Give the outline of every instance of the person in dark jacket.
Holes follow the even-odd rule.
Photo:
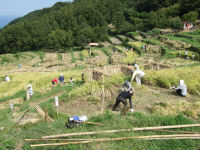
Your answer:
[[[58,79],[61,86],[62,85],[64,84],[64,77],[62,73]]]
[[[133,88],[130,82],[127,81],[126,80],[122,86],[122,92],[118,94],[120,95],[117,96],[116,103],[114,105],[112,110],[115,110],[121,101],[126,108],[127,106],[127,100],[125,99],[129,99],[129,103],[131,110],[132,113],[133,111],[132,100],[133,92]]]

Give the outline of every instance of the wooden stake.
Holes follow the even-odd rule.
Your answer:
[[[187,139],[193,138],[194,139],[199,139],[200,137],[199,135],[193,134],[181,134],[177,135],[160,135],[144,136],[139,136],[127,137],[115,138],[111,138],[95,139],[91,139],[87,141],[77,142],[61,143],[55,143],[45,144],[41,144],[31,145],[31,147],[35,147],[52,146],[57,146],[73,144],[82,144],[94,142],[100,142],[111,141],[115,141],[131,139],[137,139],[150,140],[154,140],[159,139],[157,140],[164,139],[174,139],[178,138]]]
[[[168,129],[179,128],[194,127],[200,127],[200,124],[191,124],[187,125],[180,125],[168,126],[164,126],[150,127],[136,128],[128,129],[112,130],[97,131],[89,132],[83,132],[75,133],[61,134],[57,135],[45,136],[41,137],[44,139],[47,138],[51,138],[66,137],[72,136],[87,135],[92,135],[102,133],[112,133],[123,132],[138,131],[154,130],[163,129]]]
[[[42,108],[41,109],[39,105],[36,105],[35,107],[39,114],[45,119],[49,122],[53,122],[54,120],[48,116],[48,114],[43,111]]]

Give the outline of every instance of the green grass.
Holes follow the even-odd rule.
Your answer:
[[[170,59],[178,57],[177,56],[178,51],[172,50],[167,47],[163,46],[162,47],[161,54],[162,58],[160,59]]]
[[[38,52],[39,56],[41,60],[41,62],[44,62],[45,53],[43,52]]]
[[[161,42],[158,40],[154,38],[150,38],[148,39],[143,39],[144,42],[148,44],[157,45],[161,45]]]
[[[103,48],[101,49],[100,49],[105,55],[110,56],[112,55],[112,50],[109,48]]]
[[[46,143],[46,142],[25,142],[24,139],[27,138],[41,138],[41,136],[58,134],[63,133],[82,132],[102,130],[125,129],[130,129],[135,127],[158,126],[188,124],[197,123],[185,117],[182,114],[175,116],[146,115],[140,112],[136,112],[132,114],[129,113],[125,116],[114,114],[107,111],[104,114],[95,116],[89,119],[89,121],[103,123],[107,125],[103,126],[98,126],[85,124],[76,128],[72,129],[68,129],[64,127],[65,123],[67,120],[68,116],[61,113],[58,117],[55,114],[52,116],[55,122],[51,123],[46,123],[45,121],[41,121],[35,124],[27,124],[18,128],[21,131],[16,132],[16,128],[10,128],[10,130],[3,131],[0,142],[1,149],[5,150],[14,148],[16,146],[19,139],[24,143],[23,150],[27,150],[30,149],[30,144]],[[53,149],[64,150],[71,150],[80,149],[84,150],[93,149],[99,150],[104,149],[108,150],[113,149],[120,149],[127,150],[131,149],[136,150],[152,150],[160,148],[168,150],[169,149],[173,150],[180,149],[193,149],[195,150],[199,148],[200,144],[198,140],[155,140],[149,141],[130,139],[128,140],[116,141],[100,142],[96,142],[88,144],[69,145],[63,146],[54,146],[35,148],[33,149],[49,150]],[[136,132],[131,132],[111,133],[107,133],[88,136],[86,135],[77,138],[110,138],[127,137],[136,136],[155,135],[159,135],[171,134],[165,132],[143,131]],[[199,127],[194,128],[172,129],[176,131],[184,130],[188,131],[199,132]],[[5,114],[7,119],[12,114],[8,111],[0,111],[1,114]],[[53,111],[54,107],[48,105],[48,109],[50,109]],[[11,127],[14,125],[8,125]],[[11,135],[7,133],[13,133]],[[47,142],[48,144],[52,142]]]
[[[3,56],[0,56],[1,60],[1,65],[10,63],[12,60],[5,55],[1,55]]]
[[[71,63],[75,63],[76,61],[76,59],[73,52],[70,52],[71,56],[72,60],[71,58]]]
[[[62,61],[62,54],[60,53],[56,53],[57,55],[58,61]]]
[[[193,50],[191,51],[198,52],[199,54],[200,50],[200,40],[199,42],[200,35],[198,39],[196,38],[191,38],[181,37],[177,37],[173,34],[167,34],[162,36],[165,38],[167,38],[171,40],[181,41],[192,45],[194,47],[190,49]],[[194,36],[192,35],[191,35],[192,37]]]

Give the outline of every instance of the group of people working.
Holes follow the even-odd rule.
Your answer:
[[[133,92],[133,88],[130,82],[126,81],[125,81],[122,86],[122,90],[119,94],[116,99],[116,101],[112,109],[114,112],[121,101],[122,102],[124,106],[124,108],[128,108],[127,103],[127,99],[129,99],[130,110],[131,112],[135,111],[133,109],[132,100]],[[138,65],[136,63],[134,66],[135,70],[132,75],[131,81],[135,80],[133,79],[135,78],[138,85],[141,85],[141,81],[142,77],[146,74],[141,70],[140,70]],[[185,97],[187,94],[187,87],[184,82],[184,80],[180,80],[180,82],[178,86],[176,87],[171,87],[171,89],[175,89],[177,94],[183,97]]]
[[[63,85],[66,84],[65,79],[62,73],[59,77],[60,78],[56,78],[52,80],[52,84],[54,85],[57,84],[57,86],[59,82],[59,85]],[[74,83],[74,81],[73,77],[70,77],[69,83]]]
[[[116,102],[113,107],[113,110],[115,110],[121,101],[124,105],[124,107],[128,108],[127,107],[127,99],[129,99],[129,103],[131,112],[133,112],[132,98],[133,94],[133,88],[130,82],[126,81],[125,81],[122,86],[122,90],[117,97]],[[135,78],[137,84],[140,85],[141,85],[141,81],[142,77],[146,74],[141,70],[137,64],[134,64],[135,71],[134,69],[131,80],[132,82]],[[171,87],[171,89],[175,89],[178,95],[185,97],[187,94],[187,87],[184,82],[184,80],[180,80],[180,84],[176,87]],[[58,82],[60,86],[65,84],[66,83],[63,74],[62,74],[57,78],[53,79],[52,82],[53,85],[56,84],[58,85]],[[28,84],[28,88],[26,96],[26,100],[29,100],[33,95],[33,89],[31,85],[32,84]],[[7,74],[4,81],[9,82],[10,80],[9,76]],[[70,84],[74,83],[74,80],[72,76],[69,81]]]

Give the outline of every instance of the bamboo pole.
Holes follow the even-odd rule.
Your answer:
[[[88,141],[92,139],[62,139],[56,138],[58,139],[26,139],[24,140],[29,142],[30,141]]]
[[[199,139],[200,137],[199,135],[193,134],[180,134],[178,135],[161,135],[145,136],[139,136],[127,137],[115,138],[111,138],[95,139],[91,139],[87,141],[76,142],[62,143],[57,143],[43,144],[39,144],[31,145],[31,147],[35,147],[52,146],[57,146],[73,144],[82,144],[96,142],[114,141],[115,141],[131,139],[135,139],[150,140],[155,140],[159,139],[157,140],[164,139],[174,139],[178,138],[187,139],[191,139],[191,138],[195,139]]]
[[[177,131],[163,130],[151,130],[154,131],[163,132],[176,133],[180,133],[193,134],[200,134],[200,132],[196,132],[186,131]]]
[[[75,133],[61,134],[57,135],[45,136],[41,137],[44,139],[49,138],[54,138],[67,137],[72,136],[87,135],[92,135],[102,133],[112,133],[123,132],[127,132],[132,130],[130,129],[122,129],[120,130],[110,130],[102,131],[88,132],[83,132]]]
[[[173,137],[169,138],[149,138],[144,140],[178,140],[183,139],[181,140],[186,139],[199,140],[200,138],[200,137]]]
[[[48,136],[44,136],[42,137],[43,139],[47,138],[51,138],[66,137],[72,136],[87,135],[92,135],[102,133],[112,133],[123,132],[138,131],[156,130],[161,129],[170,129],[179,128],[194,127],[200,127],[200,124],[191,124],[187,125],[180,125],[168,126],[164,126],[150,127],[136,128],[128,129],[112,130],[97,131],[89,132],[83,132],[75,133],[61,134]]]
[[[76,121],[74,122],[79,122],[88,124],[99,125],[104,125],[106,124],[92,122],[82,121]]]

